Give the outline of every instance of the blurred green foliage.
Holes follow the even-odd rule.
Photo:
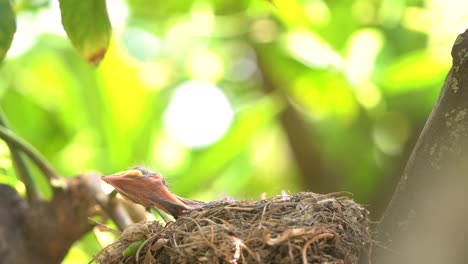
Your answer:
[[[11,48],[0,68],[0,103],[14,131],[39,149],[63,176],[69,177],[91,169],[108,174],[143,164],[168,176],[170,187],[178,194],[197,199],[211,200],[226,196],[255,199],[263,192],[273,196],[283,190],[294,192],[304,190],[299,172],[278,116],[288,102],[293,105],[309,128],[325,166],[340,176],[342,189],[353,193],[355,198],[364,204],[374,204],[389,178],[398,176],[410,148],[432,108],[451,62],[450,49],[456,35],[466,27],[468,21],[457,1],[415,0],[359,0],[337,1],[315,0],[276,0],[274,5],[262,0],[214,1],[205,0],[185,1],[117,0],[107,2],[113,33],[109,49],[97,70],[79,56],[61,28],[58,2],[23,0],[16,3],[18,29]],[[193,116],[186,110],[178,120],[168,120],[167,110],[179,85],[191,80],[216,85],[229,101],[234,114],[232,124],[216,114],[217,101],[196,97],[185,101],[188,109],[208,108],[207,117]],[[191,145],[177,137],[168,127],[191,122],[180,133],[184,136],[200,137],[219,128],[210,125],[223,121],[229,125],[220,138],[202,146]],[[99,246],[91,234],[74,247],[66,263],[82,263],[89,259]],[[0,180],[22,188],[12,171],[5,145],[0,146]],[[263,72],[268,72],[282,90],[266,94],[263,88]],[[262,70],[256,62],[259,55],[267,62]]]

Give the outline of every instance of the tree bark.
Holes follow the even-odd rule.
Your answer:
[[[29,263],[44,264],[60,263],[68,251],[71,245],[92,228],[93,224],[89,222],[88,217],[96,214],[97,207],[95,187],[101,179],[95,174],[86,174],[79,177],[67,180],[64,185],[53,190],[53,197],[51,201],[37,200],[29,204],[21,198],[15,190],[6,185],[0,185],[0,263],[23,264]]]
[[[465,263],[468,240],[464,237],[468,230],[468,209],[465,204],[468,199],[468,47],[468,30],[457,37],[452,50],[453,65],[449,72],[437,102],[429,118],[411,155],[391,201],[375,233],[376,244],[371,257],[372,263]]]

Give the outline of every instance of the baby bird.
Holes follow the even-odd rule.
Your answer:
[[[183,215],[185,210],[200,208],[204,206],[204,202],[183,198],[176,195],[171,192],[164,178],[161,174],[154,172],[142,167],[135,167],[135,168],[107,176],[101,177],[105,182],[113,186],[122,196],[131,201],[142,205],[146,208],[155,207],[171,215],[176,219],[180,216]]]

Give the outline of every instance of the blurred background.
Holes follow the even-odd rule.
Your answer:
[[[164,1],[142,0],[112,0],[107,3],[113,29],[111,45],[101,65],[95,69],[77,54],[62,29],[57,1],[39,0],[16,0],[18,27],[13,44],[0,70],[0,103],[13,130],[36,147],[64,177],[71,177],[86,171],[96,171],[107,175],[141,164],[165,175],[172,190],[180,196],[209,201],[228,196],[238,199],[258,199],[263,192],[269,197],[283,191],[350,192],[356,200],[369,208],[374,219],[378,219],[386,205],[414,144],[435,102],[451,63],[450,50],[456,36],[468,27],[467,1],[417,0],[277,0],[272,3],[265,0],[196,0]],[[91,233],[74,246],[65,263],[85,263],[101,248]],[[24,188],[14,174],[6,146],[0,144],[0,181],[13,185],[20,191]]]

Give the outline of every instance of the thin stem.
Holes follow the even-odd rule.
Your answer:
[[[30,171],[24,158],[18,150],[12,143],[6,142],[11,154],[11,158],[16,172],[19,177],[24,184],[26,189],[26,195],[29,202],[36,201],[40,199],[40,195],[37,190],[36,185],[33,179]],[[3,128],[8,129],[7,121],[4,117],[3,113],[0,108],[0,124]]]
[[[129,225],[133,223],[133,222],[125,210],[122,206],[122,204],[118,202],[116,197],[108,197],[99,190],[99,194],[95,195],[97,202],[104,211],[113,221],[116,225],[119,230],[122,231]]]
[[[25,141],[15,135],[9,130],[5,128],[0,126],[0,138],[4,140],[7,144],[11,144],[14,147],[21,151],[27,156],[31,159],[31,160],[46,177],[50,185],[52,185],[52,180],[56,180],[61,179],[57,173],[53,168],[39,152],[35,148]]]

